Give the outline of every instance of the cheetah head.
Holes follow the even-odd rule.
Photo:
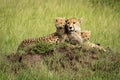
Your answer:
[[[82,31],[81,33],[81,37],[82,37],[84,41],[88,41],[90,38],[91,32],[89,31]]]
[[[63,34],[67,31],[65,31],[66,19],[64,18],[56,18],[55,20],[55,24],[57,31],[55,31],[59,34]]]
[[[76,31],[80,32],[81,30],[80,25],[82,22],[82,18],[80,19],[74,18],[70,18],[66,20],[66,28],[69,33]]]

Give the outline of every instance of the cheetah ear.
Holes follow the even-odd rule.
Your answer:
[[[82,36],[84,32],[82,30],[81,34]]]
[[[67,20],[69,19],[65,19],[65,22],[69,21]]]
[[[79,21],[81,24],[83,22],[83,18],[80,18]]]
[[[55,19],[55,22],[58,22],[58,19]]]

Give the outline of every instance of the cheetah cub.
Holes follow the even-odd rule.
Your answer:
[[[55,43],[60,43],[64,42],[65,38],[66,40],[67,35],[65,29],[65,25],[66,23],[65,18],[56,18],[55,20],[56,32],[53,33],[43,37],[35,38],[26,39],[22,41],[18,47],[17,52],[18,53],[22,50],[23,51],[27,51],[26,48],[30,46],[34,46],[37,44],[35,43],[43,42],[47,42],[52,44]]]
[[[80,44],[80,46],[83,42],[83,40],[81,36],[81,31],[80,24],[82,23],[82,19],[72,18],[70,18],[66,20],[66,26],[65,27],[67,31],[68,38],[70,43],[74,45],[76,44]]]
[[[91,33],[90,31],[81,31],[80,29],[80,25],[82,21],[82,19],[70,18],[71,19],[67,19],[66,23],[66,27],[65,25],[67,31],[68,39],[69,37],[69,42],[74,45],[76,45],[76,44],[82,47],[82,48],[88,50],[86,49],[90,50],[88,49],[94,48],[101,51],[106,51],[104,48],[89,41]]]
[[[106,49],[96,44],[89,41],[91,33],[90,31],[83,31],[82,30],[81,35],[84,41],[82,45],[82,49],[87,50],[87,51],[93,49],[97,49],[95,50],[106,52]]]

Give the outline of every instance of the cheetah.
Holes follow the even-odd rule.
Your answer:
[[[83,48],[81,49],[88,51],[93,50],[97,50],[101,52],[106,52],[107,50],[103,47],[90,41],[90,37],[91,33],[90,31],[81,31],[81,35],[83,42],[80,46],[81,47]],[[75,34],[75,36],[76,36],[76,35]],[[79,36],[79,35],[78,34],[78,36]],[[74,39],[75,39],[75,38],[74,37]]]
[[[55,43],[60,43],[64,42],[65,38],[66,40],[67,35],[65,29],[65,25],[66,23],[65,18],[56,18],[55,20],[56,32],[53,33],[43,37],[36,38],[26,39],[22,41],[18,47],[17,52],[19,53],[20,50],[24,51],[22,50],[27,51],[23,49],[27,48],[26,47],[30,46],[34,46],[37,44],[35,43],[42,42],[47,42],[52,44]]]
[[[82,19],[72,18],[70,18],[66,20],[66,26],[65,26],[68,37],[70,43],[74,45],[79,44],[81,45],[83,42],[83,40],[81,36],[81,31],[80,24],[82,23]]]
[[[90,49],[91,48],[95,48],[101,51],[105,51],[103,52],[107,51],[102,47],[89,41],[91,33],[90,31],[81,31],[80,26],[80,25],[82,21],[82,19],[78,20],[80,19],[73,18],[69,18],[71,19],[67,19],[66,22],[66,26],[65,26],[67,31],[68,39],[69,37],[69,42],[74,45],[79,45],[84,48],[86,49],[89,48]]]
[[[92,49],[95,50],[93,49],[100,51],[106,52],[106,49],[97,44],[93,43],[89,41],[90,39],[91,32],[89,31],[82,31],[81,34],[81,36],[83,40],[82,49],[86,50],[87,51]]]

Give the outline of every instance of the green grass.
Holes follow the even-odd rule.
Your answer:
[[[81,29],[84,30],[90,30],[91,32],[91,42],[98,43],[105,47],[109,47],[116,52],[119,51],[120,43],[120,9],[120,1],[118,0],[112,0],[114,1],[106,0],[100,0],[102,1],[96,0],[0,0],[0,56],[2,57],[9,54],[15,53],[17,48],[21,41],[28,38],[39,37],[47,35],[56,31],[55,30],[54,19],[57,17],[73,18],[71,17],[79,18],[83,17],[83,22],[81,25]],[[73,78],[79,80],[80,76],[72,74],[69,70],[63,74],[56,74],[48,73],[48,71],[43,69],[39,72],[36,71],[38,70],[33,70],[21,71],[20,75],[15,75],[8,71],[7,73],[3,68],[8,66],[9,67],[6,62],[6,65],[2,67],[2,70],[0,70],[0,80],[22,80],[20,79],[27,80],[38,80],[36,79],[43,80],[54,80],[58,79],[62,80],[66,80],[70,78],[71,80],[73,76]],[[84,77],[81,79],[86,80],[106,80],[108,77],[108,80],[119,80],[120,78],[120,73],[109,73],[109,74],[105,72],[97,72],[93,75],[88,77],[81,76]],[[2,59],[1,57],[1,62],[5,62],[3,57]],[[79,74],[80,73],[85,70],[81,70],[80,70]],[[88,72],[92,73],[89,68]],[[88,69],[85,69],[86,72],[87,70]],[[61,75],[63,76],[61,79]],[[115,54],[118,55],[119,53]]]

